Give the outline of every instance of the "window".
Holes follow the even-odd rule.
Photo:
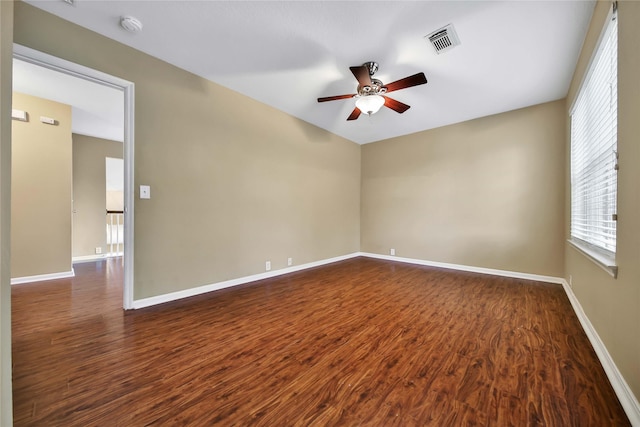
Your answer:
[[[607,267],[614,265],[616,246],[617,174],[617,26],[615,6],[614,6],[590,64],[583,82],[570,113],[571,117],[571,241],[593,257],[592,251],[596,253],[596,260],[605,263]]]

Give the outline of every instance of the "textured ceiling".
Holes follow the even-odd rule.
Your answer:
[[[372,142],[563,98],[567,91],[595,3],[591,1],[188,1],[100,1],[78,0],[71,6],[62,1],[29,1],[28,3],[154,56],[358,143]],[[393,92],[392,97],[413,107],[402,115],[385,108],[371,117],[362,116],[356,121],[345,121],[355,105],[352,99],[317,104],[317,97],[355,93],[357,83],[348,68],[372,60],[378,62],[381,67],[375,77],[386,83],[423,71],[429,84]],[[423,36],[450,23],[455,26],[462,45],[438,56]],[[118,21],[122,15],[133,15],[142,21],[144,28],[140,34],[130,34],[119,28]]]

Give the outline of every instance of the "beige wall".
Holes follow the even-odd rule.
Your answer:
[[[565,268],[566,278],[572,277],[573,290],[584,310],[625,379],[637,397],[640,397],[640,198],[640,145],[637,140],[640,133],[640,62],[638,51],[640,44],[640,2],[620,1],[619,6],[618,123],[618,149],[619,153],[617,247],[618,278],[614,279],[569,244],[565,244],[566,261]],[[568,109],[573,101],[609,11],[610,2],[601,1],[597,4],[592,21],[571,86],[565,112],[568,121]],[[567,214],[569,213],[570,191],[567,186],[566,193]],[[569,238],[569,219],[567,215],[565,237]],[[569,138],[567,134],[566,140],[567,154],[569,151]],[[570,171],[567,159],[566,172]]]
[[[30,117],[27,122],[13,120],[12,125],[11,263],[11,274],[13,278],[55,273],[68,272],[72,269],[71,262],[71,205],[72,171],[71,106],[19,93],[13,93],[13,108],[26,111]],[[57,125],[48,125],[40,122],[41,115],[57,120]]]
[[[0,1],[0,207],[0,266],[0,426],[12,426],[12,408],[11,311],[10,267],[10,224],[11,180],[11,129],[12,73],[13,17],[13,1]]]
[[[135,274],[134,297],[138,299],[263,272],[266,260],[271,260],[273,269],[285,268],[288,256],[300,264],[356,252],[359,248],[360,188],[360,146],[156,59],[22,3],[15,4],[14,42],[135,82],[135,185],[150,184],[152,199],[135,201]]]
[[[107,199],[105,157],[118,158],[123,158],[123,143],[83,135],[73,134],[73,257],[88,256],[95,255],[95,247],[102,247],[102,254],[107,252],[105,228],[106,201]]]
[[[362,146],[362,199],[361,238],[363,251],[384,254],[394,247],[398,256],[464,265],[554,276],[563,276],[564,166],[564,101],[558,101]]]

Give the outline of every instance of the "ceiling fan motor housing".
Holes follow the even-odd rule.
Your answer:
[[[371,79],[371,86],[367,85],[363,86],[358,84],[357,92],[359,96],[378,95],[386,93],[387,89],[380,80],[376,79]]]

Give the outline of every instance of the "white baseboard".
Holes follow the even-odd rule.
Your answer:
[[[617,367],[611,356],[585,313],[580,303],[567,282],[563,280],[562,285],[579,320],[597,355],[614,390],[632,426],[640,426],[640,404],[632,391]]]
[[[156,296],[133,301],[132,309],[138,309],[173,301],[222,289],[278,276],[340,261],[360,256],[359,252],[345,255],[313,262],[257,274],[201,286],[194,288],[184,290]]]
[[[133,310],[173,301],[205,293],[264,279],[278,276],[360,256],[421,265],[445,268],[456,270],[473,272],[538,281],[561,284],[564,279],[556,277],[500,270],[446,263],[428,261],[416,259],[391,256],[362,252],[356,252],[351,254],[272,271],[210,284],[184,290],[133,301]]]
[[[112,258],[120,257],[124,255],[121,251],[117,253],[113,253],[105,254],[92,255],[78,256],[72,258],[72,263],[75,264],[79,263],[99,261],[107,259]]]
[[[565,279],[557,277],[518,272],[494,269],[447,263],[408,258],[370,253],[360,252],[358,255],[373,258],[387,260],[434,267],[485,274],[522,279],[545,282],[549,283],[562,284]]]
[[[400,262],[446,268],[453,270],[467,271],[509,277],[561,284],[564,279],[556,277],[508,271],[454,264],[421,260],[417,259],[375,254],[366,252],[355,252],[350,254],[280,269],[224,281],[201,286],[184,290],[133,301],[133,309],[144,308],[214,291],[274,277],[344,260],[361,256]]]
[[[77,256],[72,258],[72,264],[87,262],[97,261],[102,260],[107,258],[107,254],[100,254],[98,255],[93,255]]]
[[[73,268],[70,271],[30,276],[19,277],[11,279],[11,285],[15,285],[27,283],[37,282],[51,280],[66,278],[74,277],[75,275]]]

